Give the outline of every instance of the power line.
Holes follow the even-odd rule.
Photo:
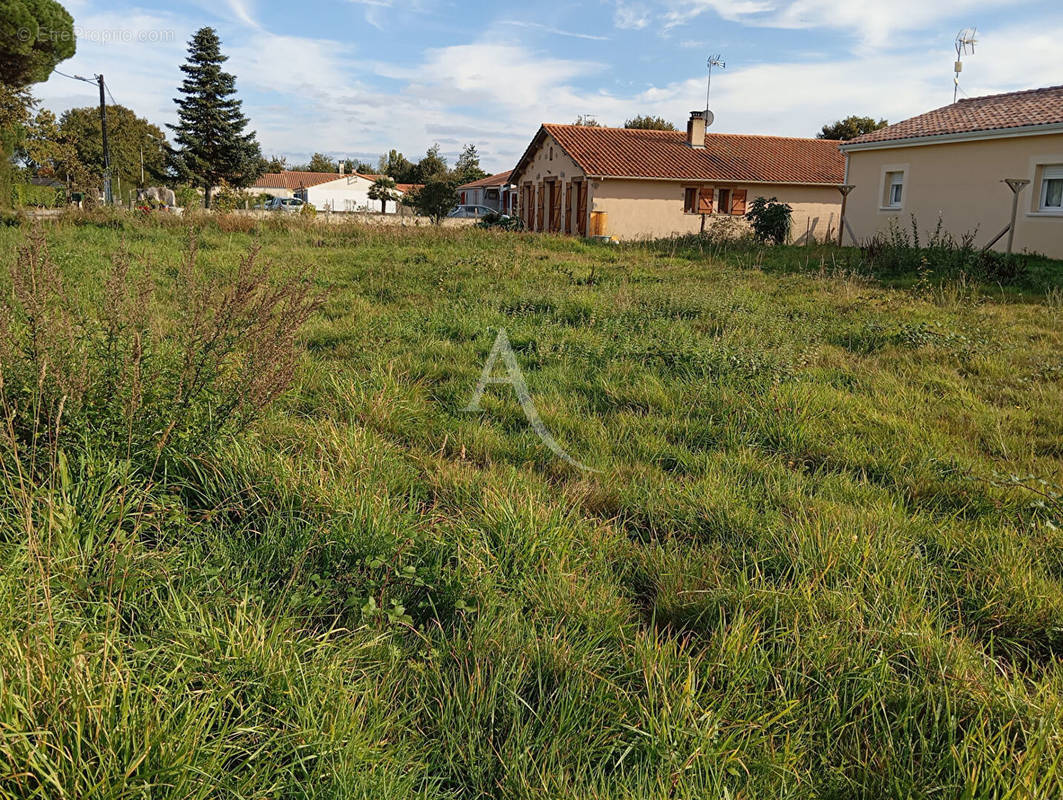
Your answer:
[[[92,82],[87,79],[82,77],[67,74],[57,69],[53,69],[54,73],[67,78],[80,81],[87,82]]]

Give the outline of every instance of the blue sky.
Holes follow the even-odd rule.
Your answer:
[[[704,105],[706,55],[721,52],[728,68],[714,72],[712,105],[716,131],[811,136],[825,122],[853,113],[898,120],[951,102],[953,39],[959,29],[976,24],[980,38],[974,55],[966,57],[960,90],[968,96],[1063,83],[1063,2],[1038,0],[881,0],[600,0],[584,3],[549,0],[533,4],[445,0],[183,0],[64,0],[79,32],[78,54],[59,69],[82,75],[103,72],[115,99],[158,124],[174,121],[174,98],[189,37],[206,24],[218,30],[247,113],[266,154],[303,160],[315,151],[370,160],[394,146],[414,160],[436,141],[451,160],[465,142],[476,144],[486,170],[510,169],[541,122],[570,122],[579,114],[593,114],[602,124],[617,125],[639,112],[662,115],[682,127],[689,110]],[[34,92],[53,111],[95,102],[92,87],[55,75]]]

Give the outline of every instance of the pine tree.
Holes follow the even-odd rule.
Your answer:
[[[235,77],[221,70],[221,66],[228,58],[221,53],[219,37],[211,27],[203,27],[190,40],[188,61],[180,67],[186,76],[179,89],[183,97],[174,99],[178,109],[178,124],[169,126],[173,129],[180,171],[205,189],[204,204],[209,208],[212,188],[224,181],[235,186],[246,186],[255,180],[263,170],[263,161],[254,131],[244,133],[248,121],[241,111],[241,101],[235,98]]]
[[[470,143],[464,147],[456,162],[454,170],[454,176],[460,186],[461,185],[482,179],[488,175],[480,166],[479,156],[475,146]]]

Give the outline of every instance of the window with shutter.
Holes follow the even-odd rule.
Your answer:
[[[746,214],[747,190],[741,189],[737,189],[732,192],[731,209],[731,215],[742,216]]]
[[[1040,210],[1055,212],[1063,211],[1063,165],[1048,165],[1042,168],[1041,189],[1041,199]]]
[[[705,214],[709,214],[713,213],[713,207],[714,191],[712,187],[704,187],[699,190],[699,206],[698,213]]]
[[[731,190],[727,188],[722,188],[718,190],[717,205],[718,213],[723,214],[730,214],[730,206]]]
[[[687,187],[684,191],[684,213],[690,214],[694,214],[698,213],[698,191],[696,187]]]

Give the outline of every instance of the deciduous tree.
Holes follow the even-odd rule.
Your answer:
[[[624,127],[628,129],[658,130],[665,131],[676,131],[677,129],[672,123],[659,116],[643,115],[639,115],[625,121]]]
[[[435,179],[427,182],[422,188],[411,194],[404,197],[403,203],[414,207],[419,214],[431,218],[434,224],[439,224],[458,203],[457,185],[450,179]]]
[[[445,159],[440,153],[440,148],[438,144],[433,144],[427,151],[425,156],[418,162],[413,180],[407,182],[422,183],[427,183],[431,181],[440,181],[447,173],[447,164]]]
[[[877,121],[871,117],[863,117],[852,115],[842,120],[823,126],[821,132],[817,134],[815,138],[835,140],[850,140],[864,134],[886,127],[888,123],[886,119],[881,119]]]
[[[108,105],[107,109],[109,142],[112,175],[119,178],[123,186],[132,188],[155,185],[165,179],[169,146],[161,129],[135,114],[131,109],[120,105]],[[73,145],[78,161],[83,164],[94,178],[102,181],[103,167],[102,134],[98,107],[85,107],[66,110],[59,119],[59,128],[63,139]],[[143,182],[141,178],[141,163],[143,163]]]

